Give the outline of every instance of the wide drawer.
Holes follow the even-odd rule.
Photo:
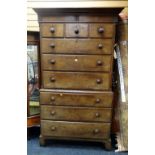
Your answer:
[[[98,23],[96,24],[89,24],[89,37],[93,38],[97,37],[106,38],[113,38],[115,35],[115,25],[113,24],[104,24],[100,23],[100,24]]]
[[[65,24],[65,29],[66,27],[65,32],[65,36],[68,37],[88,37],[88,24],[81,24],[77,23],[79,24]]]
[[[45,89],[40,91],[40,104],[43,105],[54,105],[75,106],[79,106],[86,107],[84,106],[95,107],[112,107],[113,96],[113,92],[109,91],[103,91],[105,92],[97,91],[77,91],[69,90],[71,91],[63,90],[51,90]]]
[[[83,138],[90,139],[88,138],[95,139],[105,139],[109,138],[110,134],[110,123],[93,123],[75,122],[71,122],[59,121],[55,121],[41,120],[41,134],[44,136],[62,137],[71,138]]]
[[[42,57],[42,66],[43,70],[52,70],[69,71],[107,71],[107,72],[111,71],[112,60],[112,56],[110,55],[74,55],[65,55],[47,54],[43,54]]]
[[[59,72],[47,71],[43,71],[43,87],[46,88],[68,89],[72,89],[95,90],[110,90],[111,86],[111,74],[109,73],[101,73],[77,72]]]
[[[113,39],[52,39],[42,38],[41,41],[41,52],[44,53],[70,53],[77,54],[75,53],[88,54],[111,54],[113,51]]]
[[[41,23],[40,26],[41,31],[39,32],[41,32],[41,36],[44,37],[63,37],[64,35],[64,25],[62,24],[46,23]]]
[[[80,121],[103,122],[111,122],[111,108],[103,108],[85,107],[79,107],[61,106],[54,106],[42,105],[41,108],[41,119],[48,119],[62,121]]]

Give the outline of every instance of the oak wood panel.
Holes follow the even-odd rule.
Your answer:
[[[92,123],[74,122],[56,121],[41,120],[41,126],[42,126],[41,130],[41,134],[45,136],[49,136],[64,137],[81,138],[79,137],[85,138],[100,139],[104,139],[109,137],[110,133],[110,123]]]
[[[40,17],[39,21],[42,22],[73,22],[77,21],[77,20],[76,16],[68,15],[64,15],[66,16],[60,15],[48,16],[44,15],[46,16],[40,16]]]
[[[79,22],[113,22],[114,20],[114,18],[110,15],[105,15],[107,14],[103,15],[99,14],[101,15],[80,15],[79,18]]]
[[[41,41],[41,52],[44,53],[64,53],[68,54],[66,53],[72,54],[70,53],[77,54],[112,54],[113,50],[113,39],[52,39],[42,38]]]
[[[68,37],[88,37],[88,24],[82,24],[76,23],[78,24],[65,24],[65,36]]]
[[[98,24],[89,24],[89,37],[96,38],[94,37],[109,38],[113,38],[115,35],[115,24],[104,24],[106,23],[102,24],[96,23]]]
[[[70,90],[72,91],[53,90],[41,89],[40,94],[40,104],[43,105],[58,105],[67,106],[71,106],[92,107],[112,107],[113,96],[113,92],[109,91],[77,91]]]
[[[100,73],[76,72],[59,72],[47,71],[43,71],[43,87],[45,88],[49,88],[54,89],[52,88],[61,89],[73,89],[90,90],[110,90],[111,88],[110,84],[111,78],[111,74],[107,73]]]
[[[105,71],[110,72],[111,70],[112,60],[112,56],[110,55],[62,55],[56,54],[58,55],[52,54],[43,54],[42,57],[42,69],[45,70],[52,70],[69,71]]]
[[[64,24],[60,24],[48,23],[42,23],[44,24],[40,24],[41,32],[41,36],[44,37],[63,37],[64,35]]]
[[[46,119],[62,121],[81,121],[104,122],[111,122],[111,112],[112,112],[111,108],[102,108],[82,107],[78,107],[60,106],[56,106],[42,105],[41,108],[41,117],[42,119]]]

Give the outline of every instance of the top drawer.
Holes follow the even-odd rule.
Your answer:
[[[92,24],[94,23],[90,24],[89,25],[89,37],[94,38],[98,38],[96,37],[101,38],[99,37],[104,38],[113,38],[115,35],[115,24],[113,24],[105,23],[107,24],[103,23],[105,24],[101,23]]]
[[[41,30],[40,33],[41,31],[41,36],[44,37],[63,37],[64,35],[64,25],[62,24],[46,23],[41,23],[40,26]]]
[[[106,23],[93,23],[85,24],[87,23],[82,24],[78,23],[70,23],[66,24],[60,23],[41,23],[40,26],[41,32],[41,36],[44,37],[77,37],[81,37],[99,38],[113,38],[115,35],[115,26],[114,24]]]

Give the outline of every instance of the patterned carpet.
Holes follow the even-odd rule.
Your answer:
[[[116,155],[128,155],[128,153],[127,152],[121,153],[116,153],[113,151],[105,151],[103,146],[102,143],[88,142],[67,141],[47,141],[47,145],[44,147],[40,147],[39,142],[38,136],[39,132],[36,130],[32,132],[36,133],[34,134],[31,133],[30,139],[28,140],[27,147],[27,155]]]

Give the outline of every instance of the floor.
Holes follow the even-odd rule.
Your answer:
[[[39,131],[35,129],[36,130],[31,131],[30,139],[28,140],[27,147],[27,155],[116,155],[128,155],[128,153],[126,152],[120,153],[116,153],[113,151],[105,151],[103,146],[102,143],[88,142],[67,141],[54,141],[56,140],[51,141],[47,141],[47,145],[44,147],[40,147],[39,142],[38,135],[39,137]]]

